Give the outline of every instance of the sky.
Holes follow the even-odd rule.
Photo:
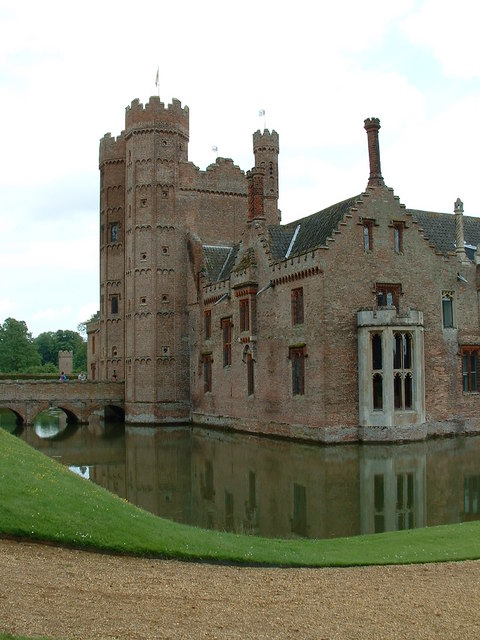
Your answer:
[[[365,190],[369,169],[364,118],[380,117],[381,166],[384,179],[408,208],[450,212],[457,197],[462,198],[466,215],[480,216],[480,191],[477,187],[480,168],[480,39],[478,33],[480,7],[475,0],[371,0],[366,4],[353,0],[296,0],[295,4],[270,1],[185,0],[181,2],[86,0],[79,4],[62,1],[0,0],[0,101],[3,124],[0,160],[0,220],[1,248],[0,323],[9,317],[25,321],[31,334],[72,328],[90,317],[99,307],[99,192],[98,145],[105,132],[117,137],[124,128],[125,108],[137,97],[144,105],[157,91],[155,80],[158,68],[160,99],[167,104],[175,97],[190,108],[189,160],[203,170],[219,156],[229,157],[245,172],[253,166],[252,133],[259,128],[275,129],[280,135],[279,178],[282,222],[291,222]]]

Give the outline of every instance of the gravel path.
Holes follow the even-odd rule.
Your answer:
[[[111,556],[23,542],[0,540],[0,630],[12,633],[63,639],[93,640],[186,638],[325,639],[471,639],[480,637],[480,562],[448,563],[427,565],[341,569],[259,569]]]

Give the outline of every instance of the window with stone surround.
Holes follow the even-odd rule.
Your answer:
[[[467,393],[474,393],[479,391],[480,371],[480,346],[461,346],[462,366],[462,383],[463,391]]]
[[[393,225],[394,252],[398,254],[403,253],[403,240],[404,222],[394,222]]]
[[[304,344],[303,346],[294,347],[290,347],[289,352],[289,359],[291,360],[292,368],[292,391],[293,395],[304,395],[305,391],[305,368],[306,348]]]
[[[222,341],[223,349],[223,367],[231,366],[231,318],[229,317],[221,320]]]
[[[399,302],[401,293],[401,284],[383,283],[376,283],[375,287],[376,291],[376,298],[378,307],[394,307],[398,310],[399,306]]]
[[[110,301],[111,299],[111,313],[114,314],[118,314],[119,310],[119,299],[118,295],[112,295]]]
[[[442,294],[442,316],[443,328],[454,328],[453,305],[453,292],[448,291],[444,291]]]
[[[204,311],[204,325],[205,339],[210,339],[211,337],[211,310],[209,309]]]
[[[367,253],[373,251],[373,234],[374,220],[363,220],[363,235],[364,251]]]
[[[248,331],[249,329],[249,302],[248,298],[239,300],[240,329],[241,332]]]
[[[302,324],[304,321],[304,310],[303,291],[303,287],[292,289],[291,294],[291,307],[292,323],[293,325]]]
[[[394,386],[394,406],[395,410],[408,410],[412,409],[413,378],[413,343],[411,334],[408,332],[395,332],[393,336],[393,364]]]
[[[249,396],[254,394],[254,361],[250,352],[247,355],[246,365],[247,363],[247,392]]]

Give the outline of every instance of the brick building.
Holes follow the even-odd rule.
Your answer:
[[[126,420],[133,423],[185,421],[322,441],[421,439],[433,435],[479,431],[480,337],[476,247],[480,240],[480,220],[463,215],[463,204],[457,199],[453,215],[407,209],[382,179],[377,118],[365,119],[370,170],[366,191],[288,225],[281,225],[278,207],[278,133],[266,131],[253,134],[254,168],[245,174],[231,160],[220,158],[204,172],[188,161],[189,111],[176,100],[166,107],[155,96],[144,106],[136,100],[126,110],[125,130],[116,140],[108,134],[100,142],[101,195],[100,200],[100,319],[89,328],[90,377],[125,380]]]

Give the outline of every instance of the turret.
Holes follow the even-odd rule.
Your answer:
[[[264,130],[262,134],[258,129],[253,135],[253,148],[255,159],[255,167],[259,167],[263,168],[265,172],[264,183],[264,211],[266,220],[268,224],[279,224],[281,215],[278,206],[279,189],[278,186],[278,168],[279,138],[278,134],[274,129],[270,134],[270,130]]]

